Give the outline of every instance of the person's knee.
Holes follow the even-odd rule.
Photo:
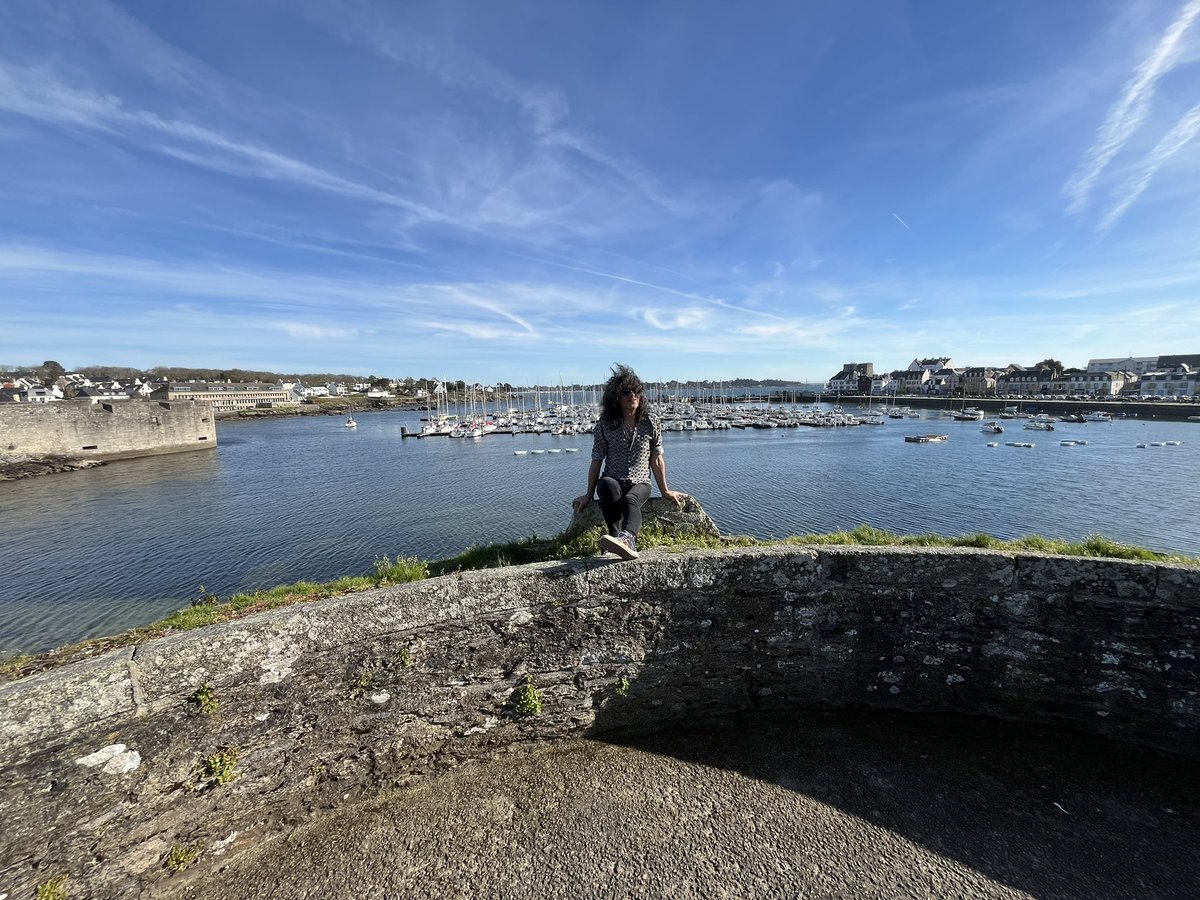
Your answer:
[[[614,479],[609,477],[605,477],[600,479],[597,485],[597,496],[602,499],[609,500],[615,500],[621,497],[621,484]]]

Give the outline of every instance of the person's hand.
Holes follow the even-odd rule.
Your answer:
[[[677,508],[682,508],[683,505],[688,496],[686,493],[669,490],[663,493],[664,498],[672,501]]]
[[[587,495],[582,495],[576,498],[575,498],[572,504],[573,509],[577,512],[581,511],[591,502],[592,498]]]

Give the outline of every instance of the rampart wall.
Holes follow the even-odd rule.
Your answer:
[[[0,687],[0,893],[29,897],[38,882],[65,872],[79,896],[152,895],[324,811],[460,763],[563,737],[666,728],[675,722],[815,707],[861,706],[988,715],[1056,725],[1188,754],[1200,753],[1200,571],[1176,566],[966,550],[773,547],[646,554],[631,564],[595,559],[466,573],[263,613],[245,620],[163,638]],[[189,874],[171,875],[164,865],[176,847],[201,854]]]
[[[111,459],[195,450],[215,447],[217,442],[215,421],[210,405],[206,402],[129,400],[94,404],[84,401],[68,401],[43,404],[10,403],[0,404],[0,452],[32,457],[54,455],[81,458]]]

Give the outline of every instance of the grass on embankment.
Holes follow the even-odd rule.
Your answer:
[[[240,593],[223,600],[200,588],[200,596],[188,606],[160,621],[113,637],[90,639],[36,656],[21,655],[0,661],[0,681],[8,681],[171,633],[239,619],[263,611],[456,572],[598,555],[600,530],[595,529],[574,535],[540,539],[535,536],[514,542],[473,547],[456,556],[432,562],[413,558],[378,558],[371,575],[345,577],[324,583],[302,582],[246,593]],[[899,535],[864,524],[851,531],[795,536],[780,540],[762,540],[741,536],[675,536],[650,523],[639,532],[639,549],[685,550],[739,546],[829,546],[844,545],[959,548],[963,547],[1012,552],[1030,552],[1074,556],[1200,565],[1200,559],[1164,554],[1093,535],[1077,543],[1031,536],[1005,541],[983,533],[951,537],[933,534]]]

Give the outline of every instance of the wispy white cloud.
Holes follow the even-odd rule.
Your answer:
[[[1161,140],[1145,160],[1141,170],[1123,186],[1114,204],[1095,227],[1099,234],[1107,234],[1115,227],[1122,217],[1147,188],[1159,169],[1188,144],[1200,130],[1200,103],[1191,108]]]
[[[1121,97],[1111,108],[1079,167],[1062,189],[1068,200],[1068,212],[1074,214],[1083,210],[1100,175],[1131,137],[1145,122],[1149,114],[1158,80],[1177,64],[1184,34],[1200,13],[1200,0],[1189,0],[1175,20],[1167,29],[1152,53],[1138,67],[1124,86]]]
[[[40,121],[82,127],[120,135],[132,142],[198,166],[239,176],[290,182],[314,190],[402,209],[426,221],[444,222],[447,218],[437,211],[391,192],[379,190],[339,176],[279,152],[229,137],[203,126],[184,121],[165,119],[150,111],[127,109],[119,98],[65,85],[43,72],[17,69],[0,62],[0,108]],[[187,147],[150,143],[144,139],[155,132],[211,151],[206,154]]]
[[[658,179],[641,165],[605,150],[599,142],[568,126],[570,105],[566,94],[556,86],[536,83],[515,76],[478,54],[449,39],[435,40],[409,26],[398,27],[388,18],[363,8],[334,10],[319,7],[308,9],[309,14],[326,21],[335,16],[342,35],[353,43],[370,47],[383,56],[404,64],[419,67],[448,86],[488,95],[504,103],[515,105],[525,115],[530,139],[541,146],[570,149],[595,165],[608,170],[656,205],[674,214],[694,213],[681,199],[664,191]]]
[[[341,339],[354,338],[358,333],[357,329],[334,326],[329,326],[298,322],[281,322],[275,324],[278,329],[291,338],[316,341],[321,340]]]
[[[666,310],[651,308],[646,309],[641,312],[642,319],[652,326],[663,331],[671,331],[695,328],[704,324],[711,318],[709,312],[703,309],[693,307],[671,310]]]

